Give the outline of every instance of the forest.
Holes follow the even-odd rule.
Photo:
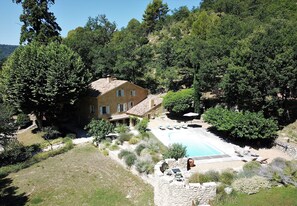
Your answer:
[[[61,27],[56,23],[54,14],[49,11],[49,5],[54,4],[54,0],[41,1],[33,4],[30,0],[17,0],[12,2],[23,5],[23,13],[19,18],[23,22],[20,41],[21,47],[14,52],[2,66],[0,86],[2,99],[22,112],[33,113],[41,119],[43,115],[53,121],[63,114],[69,114],[68,105],[75,103],[91,81],[110,75],[119,79],[127,80],[150,90],[150,93],[177,92],[183,89],[193,89],[194,110],[199,112],[218,103],[240,111],[261,112],[266,117],[272,117],[283,125],[296,120],[297,72],[297,3],[293,0],[204,0],[194,8],[181,7],[170,12],[167,4],[160,0],[152,0],[144,11],[142,22],[132,18],[126,27],[118,29],[115,22],[110,22],[105,14],[89,18],[85,26],[72,29],[64,39],[60,35]],[[29,57],[36,53],[36,60],[32,62]],[[41,71],[30,69],[33,65]],[[64,64],[64,70],[59,69]],[[55,60],[55,64],[49,63]]]
[[[230,107],[257,112],[262,111],[266,117],[274,117],[284,122],[295,119],[297,87],[297,6],[294,0],[203,0],[200,5],[190,11],[186,6],[176,9],[170,13],[166,4],[159,0],[154,0],[149,4],[144,12],[142,22],[132,18],[126,28],[118,29],[115,23],[109,21],[105,14],[90,18],[84,27],[79,27],[69,32],[62,42],[80,55],[87,68],[91,71],[93,80],[110,74],[120,79],[125,79],[148,89],[153,93],[172,91],[194,87],[196,97],[202,98],[207,94]],[[207,105],[207,98],[201,103]]]

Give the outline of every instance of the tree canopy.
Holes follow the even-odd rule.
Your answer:
[[[18,4],[22,4],[23,9],[23,13],[20,17],[20,21],[24,23],[21,28],[20,44],[32,43],[32,41],[36,41],[47,44],[48,42],[55,41],[61,41],[60,34],[61,29],[56,22],[56,19],[53,13],[49,11],[49,7],[55,3],[55,0],[12,0]]]
[[[74,104],[78,98],[79,95],[86,89],[90,79],[89,71],[85,70],[84,65],[80,57],[66,46],[55,43],[51,43],[48,45],[41,45],[35,42],[17,49],[8,59],[5,63],[1,75],[1,86],[4,99],[19,110],[25,113],[33,113],[36,115],[40,128],[42,125],[42,119],[44,118],[50,121],[57,118],[61,113],[65,109],[69,106]]]

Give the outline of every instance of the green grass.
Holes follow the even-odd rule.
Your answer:
[[[145,184],[141,179],[135,176],[111,159],[102,155],[97,149],[90,145],[76,147],[68,152],[48,159],[15,173],[13,173],[4,178],[11,182],[7,187],[15,188],[10,195],[11,205],[15,205],[16,197],[24,201],[23,204],[17,203],[19,205],[46,205],[57,205],[61,206],[65,205],[123,205],[128,206],[149,205],[153,205],[153,188],[149,185]],[[1,200],[5,199],[9,206],[7,199],[0,197],[0,206]]]
[[[215,201],[212,205],[215,206],[239,206],[237,205],[244,206],[280,206],[278,205],[285,206],[296,206],[297,204],[297,200],[296,196],[297,192],[297,188],[295,187],[277,187],[268,190],[264,190],[259,192],[259,193],[251,195],[244,194],[240,194],[232,195],[228,197],[224,201],[220,200]]]

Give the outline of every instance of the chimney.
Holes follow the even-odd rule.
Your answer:
[[[112,77],[109,75],[107,75],[107,81],[109,84],[112,80]]]
[[[152,108],[155,106],[154,99],[152,99],[151,98],[149,107]]]

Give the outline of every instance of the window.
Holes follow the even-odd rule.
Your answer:
[[[94,105],[90,105],[90,114],[94,114],[95,113],[95,109]]]
[[[131,90],[131,96],[136,96],[136,91],[135,90]]]
[[[134,105],[135,104],[131,101],[132,102],[128,102],[128,109],[132,108]]]
[[[124,90],[122,89],[118,90],[117,91],[117,97],[125,96],[124,95]]]
[[[117,107],[117,112],[123,112],[127,110],[127,104],[125,103],[123,104],[118,104]]]
[[[110,109],[109,106],[101,106],[100,109],[100,115],[109,114],[110,113]]]

